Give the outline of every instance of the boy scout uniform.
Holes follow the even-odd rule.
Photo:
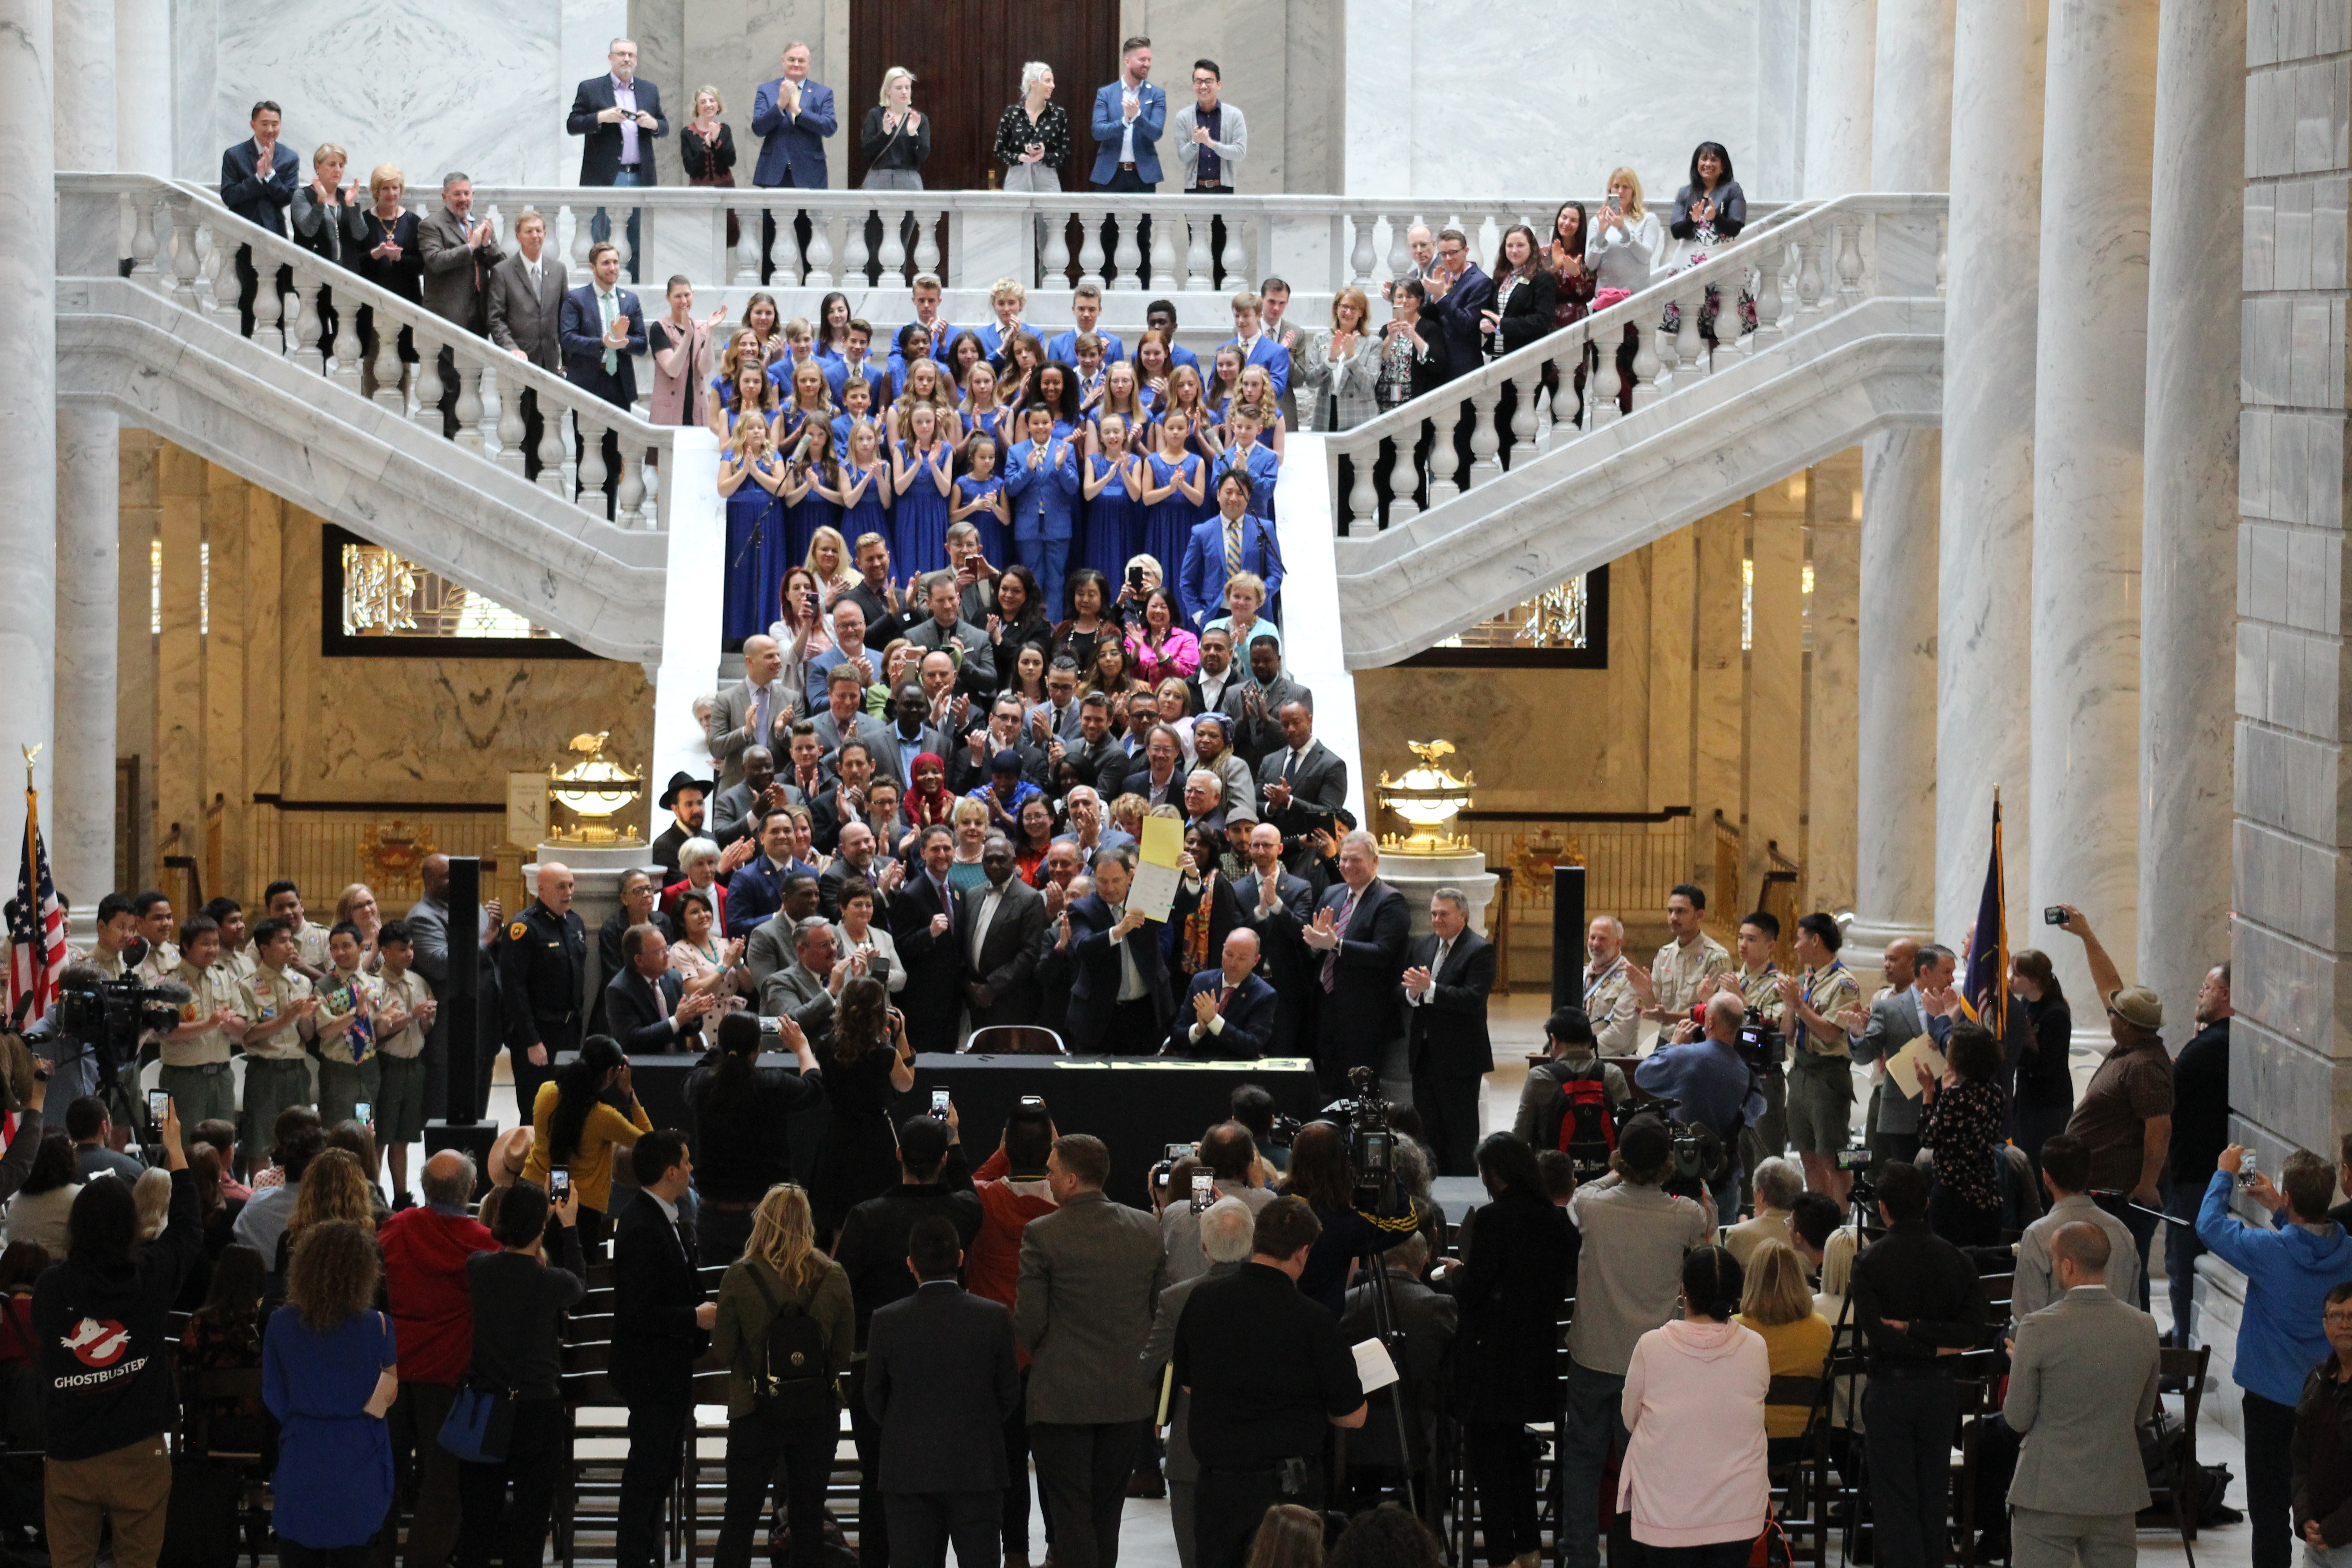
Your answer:
[[[158,1086],[173,1098],[182,1125],[191,1128],[204,1120],[234,1118],[236,1101],[230,1065],[235,1045],[228,1030],[215,1028],[189,1039],[161,1041],[162,1066]],[[207,1018],[225,1007],[245,1017],[249,1005],[241,983],[218,963],[205,970],[183,960],[165,978],[190,990],[190,999],[180,1005],[184,1023]]]
[[[176,944],[166,942],[151,946],[133,972],[141,983],[151,985],[180,980],[178,973],[183,964],[182,954]],[[224,976],[233,976],[234,971],[223,970]]]
[[[1675,1023],[1686,1016],[1712,987],[1706,984],[1714,975],[1729,972],[1735,967],[1729,953],[1721,944],[1702,931],[1688,945],[1672,941],[1660,949],[1650,971],[1656,1005],[1673,1016]]]
[[[1622,954],[1597,976],[1586,968],[1581,1005],[1595,1034],[1598,1051],[1601,1056],[1631,1056],[1634,1053],[1639,1035],[1639,1003],[1627,977],[1627,963]]]
[[[1743,1169],[1750,1179],[1762,1158],[1781,1156],[1787,1147],[1787,1113],[1788,1082],[1783,1063],[1787,1053],[1786,1003],[1780,990],[1780,971],[1770,962],[1754,973],[1739,968],[1731,977],[1750,1014],[1759,1015],[1784,1034],[1781,1053],[1758,1068],[1758,1079],[1765,1102],[1764,1114],[1742,1130],[1740,1139]]]
[[[240,1124],[240,1144],[258,1166],[263,1153],[274,1147],[276,1119],[288,1107],[312,1103],[309,1055],[305,1039],[316,1027],[293,1016],[292,1008],[314,994],[311,983],[290,967],[277,972],[257,964],[254,977],[246,983],[250,1016],[256,1021],[283,1020],[276,1029],[247,1043],[243,1119]]]
[[[377,978],[379,1015],[397,1011],[410,1016],[412,1021],[393,1035],[378,1035],[376,1068],[378,1076],[373,1118],[382,1147],[412,1142],[422,1137],[425,1116],[425,1064],[422,1058],[427,1032],[422,1024],[413,1021],[417,1009],[432,999],[431,987],[415,969],[408,969],[396,975],[387,972]]]
[[[331,1129],[356,1118],[356,1105],[366,1101],[373,1108],[380,1091],[373,1020],[381,990],[373,976],[332,969],[317,985],[322,1019],[351,1017],[350,1026],[331,1034],[321,1031],[318,1037],[320,1062],[320,1110],[322,1121]]]
[[[1843,1150],[1848,1145],[1853,1090],[1850,1042],[1843,1030],[1816,1031],[1793,1019],[1789,1030],[1790,1062],[1787,1097],[1788,1131],[1801,1152],[1828,1155]],[[1843,963],[1833,959],[1827,964],[1804,973],[1801,994],[1807,1006],[1824,1019],[1834,1021],[1840,1012],[1861,1002],[1859,987]]]

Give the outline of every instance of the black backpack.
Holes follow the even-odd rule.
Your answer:
[[[772,1314],[757,1369],[749,1374],[762,1411],[780,1416],[830,1417],[836,1412],[824,1328],[797,1303],[782,1303],[770,1287],[762,1268],[755,1264],[748,1268],[749,1277]]]

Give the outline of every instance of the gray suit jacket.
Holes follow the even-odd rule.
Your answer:
[[[835,1002],[825,983],[796,961],[771,973],[760,985],[760,1013],[766,1016],[791,1016],[805,1032],[813,1047],[830,1038]],[[772,921],[759,930],[764,931],[773,925]]]
[[[1033,1358],[1028,1395],[1031,1422],[1105,1424],[1143,1420],[1155,1413],[1156,1391],[1142,1373],[1140,1360],[1153,1321],[1155,1302],[1166,1280],[1159,1227],[1150,1215],[1110,1201],[1098,1192],[1078,1194],[1054,1213],[1033,1220],[1024,1232],[1014,1318],[1015,1339]]]
[[[561,375],[563,368],[558,329],[562,300],[568,287],[567,270],[551,250],[542,249],[538,292],[532,292],[527,264],[519,252],[507,257],[490,269],[487,280],[488,334],[498,347],[509,351],[520,349],[530,363]]]
[[[744,962],[751,975],[754,985],[763,988],[772,975],[799,967],[793,944],[791,920],[779,912],[753,930],[745,943]]]
[[[1896,1054],[1914,1038],[1927,1031],[1913,991],[1909,987],[1872,1003],[1870,1022],[1851,1047],[1854,1061],[1879,1062]],[[1919,1101],[1896,1090],[1890,1084],[1880,1096],[1877,1131],[1897,1134],[1916,1134],[1919,1123]]]
[[[2149,1505],[2150,1498],[2136,1426],[2152,1415],[2158,1396],[2158,1334],[2151,1316],[2120,1301],[2104,1288],[2084,1287],[2025,1319],[2019,1324],[2003,1414],[2008,1425],[2024,1437],[2009,1496],[2012,1507],[2055,1512],[2129,1515]]]
[[[1225,1277],[1240,1272],[1240,1263],[1211,1264],[1205,1271],[1169,1285],[1160,1293],[1151,1331],[1141,1358],[1141,1370],[1150,1387],[1156,1392],[1172,1358],[1177,1326],[1186,1301],[1202,1279]],[[1171,1424],[1164,1466],[1168,1480],[1190,1484],[1199,1479],[1200,1467],[1189,1439],[1189,1392],[1180,1385],[1172,1389],[1169,1405]]]
[[[926,651],[949,648],[950,639],[962,649],[958,676],[959,689],[976,697],[995,690],[997,674],[994,651],[984,628],[960,619],[950,632],[942,630],[935,618],[928,616],[907,631],[908,639],[914,646]]]
[[[487,293],[490,276],[506,253],[493,237],[478,247],[467,247],[465,230],[446,208],[436,203],[419,221],[417,234],[423,266],[422,296],[424,305],[436,315],[478,333],[485,331]]]
[[[2020,1321],[2052,1303],[2061,1294],[2049,1246],[2058,1228],[2077,1221],[2096,1225],[2109,1236],[2111,1253],[2106,1277],[2110,1293],[2126,1301],[2137,1300],[2139,1261],[2137,1240],[2121,1220],[2108,1214],[2084,1194],[2058,1200],[2046,1214],[2025,1227],[2018,1246],[2011,1296],[2011,1317]]]
[[[781,771],[789,773],[782,742],[775,732],[780,721],[786,726],[801,712],[801,695],[790,681],[781,677],[770,685],[770,734],[763,738],[752,736],[750,727],[755,689],[748,679],[739,681],[719,691],[706,728],[709,754],[718,771],[718,784],[723,789],[742,780],[741,752],[751,744],[766,744],[775,755]]]

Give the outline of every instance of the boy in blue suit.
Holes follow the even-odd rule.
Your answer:
[[[1262,329],[1263,300],[1255,291],[1244,289],[1233,295],[1232,302],[1235,336],[1221,346],[1234,346],[1242,351],[1244,366],[1259,363],[1266,367],[1278,399],[1287,392],[1291,371],[1291,357],[1287,350]]]
[[[1237,405],[1233,411],[1228,426],[1229,445],[1217,459],[1210,478],[1213,495],[1226,473],[1245,474],[1252,487],[1248,510],[1260,517],[1271,519],[1275,514],[1275,492],[1281,461],[1270,447],[1258,444],[1263,425],[1257,409]]]
[[[1107,364],[1127,358],[1126,346],[1118,336],[1100,329],[1097,325],[1103,304],[1101,289],[1091,282],[1081,282],[1073,292],[1072,311],[1075,326],[1052,337],[1045,344],[1046,359],[1074,368],[1078,366],[1076,338],[1087,333],[1094,333],[1103,345],[1103,363]]]
[[[1013,536],[1016,559],[1036,574],[1048,616],[1061,615],[1064,574],[1074,531],[1076,499],[1081,488],[1073,441],[1053,437],[1053,410],[1034,404],[1025,413],[1026,438],[1012,447],[1006,458],[1006,488],[1013,510]]]
[[[1283,582],[1283,567],[1271,525],[1248,504],[1249,477],[1236,468],[1221,474],[1214,493],[1220,513],[1195,525],[1187,542],[1176,589],[1183,612],[1195,631],[1225,613],[1225,589],[1230,574],[1226,533],[1229,521],[1238,533],[1238,570],[1257,574],[1265,581],[1266,597],[1270,603]]]

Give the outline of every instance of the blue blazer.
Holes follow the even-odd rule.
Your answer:
[[[890,399],[893,383],[887,362],[877,358],[870,352],[860,368],[863,379],[867,382],[872,395],[868,412],[883,407]],[[841,403],[845,387],[851,377],[851,370],[845,360],[832,356],[822,361],[833,399],[837,406]]]
[[[1214,499],[1215,489],[1224,473],[1240,468],[1245,469],[1251,481],[1250,512],[1267,519],[1275,516],[1275,489],[1279,478],[1280,459],[1269,447],[1261,442],[1253,444],[1245,458],[1237,457],[1234,449],[1230,447],[1216,459],[1205,479],[1204,503]],[[1269,583],[1269,601],[1273,591]]]
[[[999,322],[992,320],[988,325],[975,330],[975,334],[986,355],[992,363],[1003,360],[1010,351],[1011,345],[1008,335]],[[1034,333],[1035,330],[1030,323],[1024,321],[1020,324],[1019,331]]]
[[[1122,117],[1122,79],[1099,88],[1093,107],[1092,133],[1098,146],[1090,182],[1097,186],[1108,185],[1118,171],[1120,145],[1128,127]],[[1156,144],[1164,131],[1168,115],[1167,92],[1157,84],[1147,80],[1139,91],[1139,110],[1133,124],[1137,173],[1143,184],[1156,185],[1163,178]]]
[[[754,186],[826,189],[828,174],[823,139],[834,135],[837,128],[834,90],[814,81],[802,82],[802,112],[787,118],[779,109],[782,77],[760,85],[756,91],[751,130],[763,139],[752,180]]]
[[[567,133],[584,137],[580,180],[582,186],[611,186],[620,167],[623,147],[622,129],[618,123],[600,123],[596,117],[602,110],[614,107],[615,99],[609,73],[580,82],[567,121]],[[658,89],[640,77],[632,82],[638,109],[652,115],[657,124],[650,131],[639,128],[640,184],[656,184],[655,140],[668,133],[669,125],[660,108]]]
[[[888,362],[893,384],[903,387],[907,378],[907,363],[904,351],[906,331],[920,322],[909,322],[893,333]],[[950,347],[961,330],[942,317],[930,330],[932,336],[931,352],[928,357],[945,366]]]
[[[1069,438],[1057,437],[1049,441],[1046,463],[1034,471],[1027,465],[1035,444],[1026,440],[1013,445],[1006,457],[1004,473],[1012,510],[1013,538],[1017,540],[1067,540],[1074,536],[1074,509],[1081,486],[1076,460],[1076,444]],[[1058,460],[1053,454],[1059,447]]]
[[[1204,1031],[1196,1042],[1190,1036],[1196,1020],[1192,996],[1215,991],[1224,982],[1222,969],[1213,968],[1196,974],[1171,1020],[1167,1054],[1214,1060],[1253,1060],[1264,1058],[1269,1048],[1277,1000],[1274,987],[1255,973],[1247,976],[1223,1008],[1223,1028],[1215,1032]]]
[[[1196,374],[1201,373],[1201,365],[1197,355],[1192,351],[1171,342],[1169,346],[1169,356],[1171,368],[1178,365],[1188,366],[1195,371]]]
[[[626,288],[615,287],[618,308],[630,323],[626,348],[619,350],[617,373],[606,374],[603,364],[602,321],[593,283],[566,292],[559,314],[559,337],[568,380],[624,408],[634,403],[636,395],[634,357],[646,350],[646,328],[638,295]]]
[[[225,150],[222,163],[221,200],[232,212],[283,237],[287,235],[286,211],[297,188],[301,157],[282,138],[274,149],[272,172],[267,180],[257,178],[257,146],[252,139]]]
[[[1071,368],[1077,366],[1076,341],[1078,334],[1075,327],[1053,337],[1045,346],[1047,359]],[[1125,360],[1129,356],[1126,345],[1118,336],[1098,327],[1096,334],[1104,345],[1104,364]]]
[[[1290,353],[1263,331],[1244,361],[1244,369],[1250,364],[1260,364],[1266,367],[1273,381],[1276,396],[1282,396],[1288,389],[1292,363]],[[1219,347],[1239,345],[1239,338],[1230,338]]]
[[[1184,613],[1195,629],[1223,613],[1224,591],[1228,574],[1224,554],[1223,518],[1220,514],[1195,525],[1188,540],[1176,590]],[[1244,514],[1242,531],[1242,569],[1259,574],[1266,582],[1268,604],[1272,602],[1283,581],[1283,569],[1278,545],[1269,523],[1260,515]]]

